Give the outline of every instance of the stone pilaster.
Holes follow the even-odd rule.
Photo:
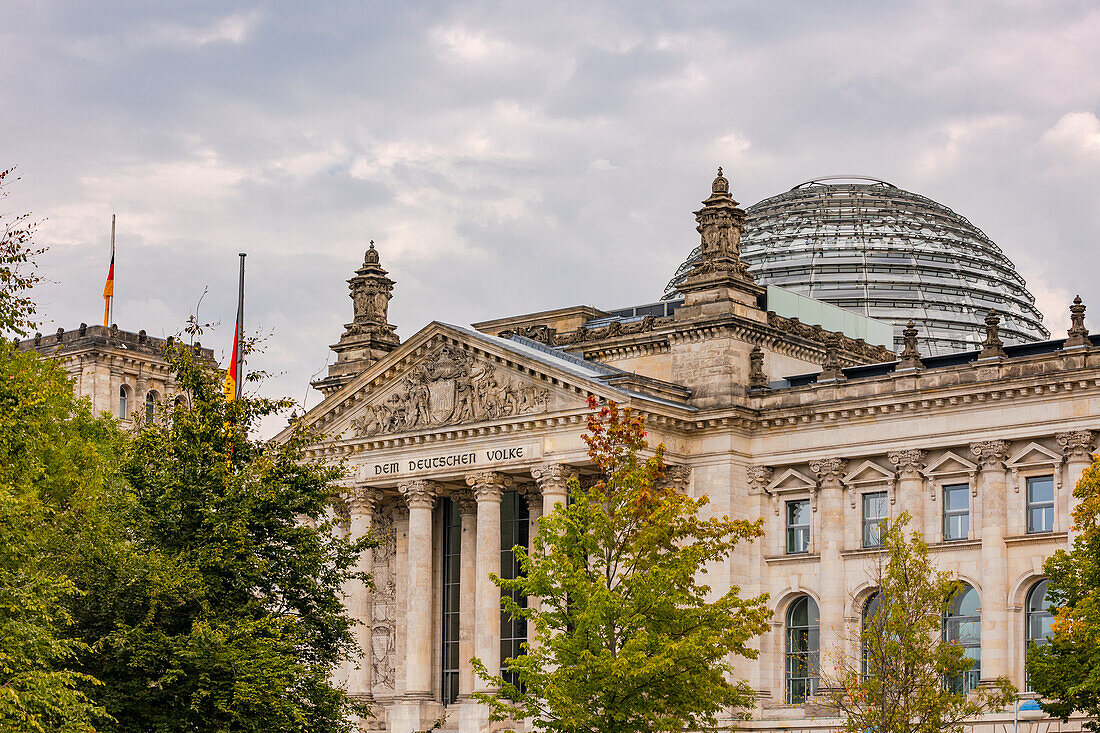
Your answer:
[[[1003,540],[1004,528],[1007,524],[1006,507],[1007,489],[1005,463],[1008,451],[1008,442],[1003,440],[989,440],[970,444],[971,453],[976,457],[981,469],[977,477],[978,489],[982,507],[981,548],[982,576],[981,620],[982,654],[980,678],[983,684],[1008,673],[1008,646],[1013,640],[1008,627],[1008,586],[1006,548]]]
[[[568,484],[570,478],[576,476],[576,471],[572,467],[562,464],[546,464],[530,469],[542,496],[542,516],[552,514],[558,502],[564,506],[567,502],[569,489]]]
[[[501,574],[501,508],[502,492],[511,485],[511,479],[504,474],[492,471],[482,471],[468,476],[465,481],[473,490],[477,505],[476,566],[475,593],[475,654],[492,674],[500,671],[501,604],[501,591],[489,576]],[[494,688],[488,683],[480,679],[474,681],[474,690],[480,692],[491,692]]]
[[[357,643],[362,654],[348,676],[348,692],[353,696],[369,702],[373,700],[372,660],[371,656],[373,611],[371,593],[366,583],[359,579],[354,579],[347,584],[345,601],[352,616],[358,623],[354,630]],[[360,540],[371,533],[374,510],[381,496],[380,492],[369,488],[359,487],[348,493],[344,498],[349,514],[349,540],[353,542]],[[371,573],[373,566],[373,553],[370,547],[360,553],[355,568],[359,573]]]
[[[398,487],[408,507],[409,513],[408,545],[406,639],[406,697],[413,699],[428,699],[432,698],[431,681],[433,637],[432,630],[432,511],[441,486],[429,480],[415,480]]]
[[[912,517],[910,529],[921,532],[928,541],[935,535],[932,527],[926,525],[923,509],[924,503],[923,489],[924,479],[922,472],[925,465],[926,451],[918,449],[907,449],[889,453],[888,458],[895,467],[900,497],[899,505],[909,511]]]
[[[818,477],[818,509],[817,526],[833,528],[829,531],[821,531],[821,541],[817,543],[820,555],[819,573],[821,648],[822,659],[833,657],[842,652],[841,642],[844,635],[844,611],[847,599],[847,592],[844,581],[842,552],[844,535],[843,488],[842,479],[847,467],[847,460],[840,458],[827,458],[810,462],[809,467]]]
[[[1066,462],[1066,472],[1064,485],[1070,493],[1070,498],[1068,503],[1069,517],[1067,526],[1070,531],[1070,545],[1076,534],[1073,529],[1073,514],[1079,504],[1079,500],[1073,496],[1077,484],[1086,468],[1091,464],[1095,438],[1095,433],[1091,430],[1078,430],[1055,434],[1056,441],[1061,446]]]

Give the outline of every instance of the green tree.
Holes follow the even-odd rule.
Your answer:
[[[529,718],[536,729],[556,732],[706,730],[719,727],[721,717],[751,705],[754,697],[747,683],[733,681],[732,656],[756,657],[746,643],[767,629],[766,595],[742,600],[736,587],[713,599],[710,587],[701,582],[709,566],[729,558],[738,542],[761,536],[761,522],[699,517],[707,498],[691,499],[661,486],[664,446],[644,461],[641,456],[648,448],[642,419],[612,403],[602,407],[593,398],[586,437],[590,456],[603,478],[586,490],[574,479],[570,483],[572,503],[543,518],[530,554],[517,547],[523,575],[515,580],[494,579],[503,590],[538,600],[522,609],[506,594],[502,602],[510,615],[526,619],[535,643],[505,665],[518,686],[496,675],[496,660],[473,660],[478,674],[500,688],[499,694],[479,696],[496,720]]]
[[[1047,592],[1055,610],[1050,643],[1029,649],[1026,665],[1032,689],[1043,698],[1042,707],[1047,713],[1065,720],[1077,709],[1093,719],[1083,725],[1090,730],[1100,731],[1100,597],[1100,461],[1093,461],[1072,492],[1079,502],[1073,514],[1074,528],[1077,533],[1071,551],[1059,550],[1047,560],[1044,568],[1049,577]]]
[[[942,631],[943,618],[953,598],[962,590],[961,584],[936,567],[929,557],[927,546],[918,532],[905,533],[911,517],[905,512],[884,530],[882,551],[877,557],[871,579],[877,590],[854,644],[861,652],[830,661],[836,674],[823,674],[827,700],[839,710],[848,732],[885,731],[892,733],[962,733],[963,722],[990,710],[1001,709],[1015,699],[1015,690],[1007,678],[999,678],[996,685],[967,693],[949,681],[961,677],[971,668],[972,662],[958,643],[945,640]]]
[[[127,516],[118,518],[130,545],[110,541],[90,550],[73,573],[89,582],[74,613],[79,632],[96,652],[85,658],[85,671],[105,682],[97,696],[118,722],[106,730],[164,733],[188,731],[347,731],[351,714],[367,712],[330,681],[330,676],[355,650],[351,621],[342,604],[341,586],[356,574],[352,567],[365,542],[349,543],[333,531],[330,508],[341,469],[304,458],[304,447],[316,437],[299,432],[280,444],[249,439],[254,422],[288,406],[285,401],[248,398],[226,403],[215,370],[195,358],[192,349],[176,341],[167,354],[187,399],[138,428],[121,461],[132,500]]]
[[[70,607],[81,598],[76,583],[60,570],[59,553],[72,553],[77,543],[69,532],[95,513],[111,469],[119,435],[112,421],[93,417],[86,402],[74,400],[71,383],[57,363],[17,349],[11,342],[0,341],[0,731],[93,731],[97,721],[107,721],[104,711],[88,695],[98,681],[80,672],[78,659],[89,647],[72,635]]]
[[[0,335],[9,331],[24,337],[34,325],[33,318],[36,309],[34,301],[26,292],[38,281],[35,258],[44,251],[33,244],[35,225],[28,214],[10,216],[0,212],[0,282]],[[11,184],[14,168],[0,171],[0,201],[7,197],[6,186]]]

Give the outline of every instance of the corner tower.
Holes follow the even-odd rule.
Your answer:
[[[329,396],[361,372],[400,345],[400,340],[396,333],[396,327],[388,323],[388,306],[395,283],[381,266],[378,252],[371,240],[362,265],[348,282],[354,310],[353,321],[345,325],[345,330],[337,343],[331,346],[336,355],[336,360],[328,369],[328,375],[323,379],[312,382],[312,386]]]

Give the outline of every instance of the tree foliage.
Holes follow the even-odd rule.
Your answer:
[[[990,710],[1001,709],[1015,698],[1015,690],[1006,678],[998,678],[996,686],[967,693],[945,683],[967,672],[972,664],[958,643],[945,640],[942,633],[943,616],[962,585],[930,560],[927,546],[919,533],[905,534],[910,516],[906,512],[883,530],[883,552],[877,557],[871,579],[878,592],[875,610],[866,617],[854,644],[860,651],[856,656],[843,656],[834,662],[833,680],[826,674],[826,699],[840,711],[848,732],[885,731],[892,733],[962,733],[963,722]]]
[[[478,674],[501,688],[498,695],[479,695],[496,720],[529,718],[536,729],[563,733],[692,730],[718,728],[724,715],[753,704],[752,690],[745,682],[733,682],[732,656],[756,658],[747,642],[767,629],[766,595],[743,600],[736,585],[717,598],[703,580],[709,567],[730,557],[739,541],[760,537],[762,522],[698,516],[708,499],[691,499],[661,485],[663,445],[648,460],[641,457],[648,447],[642,419],[612,403],[602,407],[592,399],[586,439],[591,457],[603,478],[586,490],[574,478],[570,483],[571,503],[542,519],[530,553],[516,547],[523,574],[515,580],[494,579],[502,589],[538,600],[523,609],[506,594],[502,602],[511,616],[525,618],[533,632],[533,642],[519,657],[505,661],[518,686],[496,675],[496,660],[473,660]]]
[[[213,369],[196,359],[191,348],[176,342],[167,355],[187,398],[138,428],[120,461],[131,502],[119,523],[124,532],[72,561],[71,574],[86,581],[83,597],[74,610],[77,630],[96,652],[85,657],[85,671],[105,683],[98,697],[118,722],[102,729],[170,733],[186,731],[349,731],[349,713],[366,711],[330,682],[330,676],[355,650],[351,621],[342,605],[340,587],[355,574],[353,561],[366,542],[350,543],[333,530],[330,506],[340,469],[303,459],[303,448],[310,438],[301,432],[279,445],[251,440],[248,431],[257,420],[287,406],[284,401],[248,398],[226,403]]]
[[[1076,709],[1093,719],[1083,725],[1090,730],[1100,731],[1100,600],[1100,460],[1094,460],[1075,487],[1073,494],[1080,501],[1072,516],[1076,533],[1071,551],[1059,550],[1046,561],[1045,570],[1049,577],[1047,592],[1055,610],[1050,643],[1030,649],[1026,660],[1031,688],[1043,698],[1042,707],[1049,714],[1066,720]]]
[[[36,273],[35,257],[45,251],[33,244],[35,225],[28,214],[9,215],[0,210],[0,285],[0,334],[10,331],[19,336],[26,336],[29,330],[35,326],[33,319],[36,310],[34,302],[27,293],[39,279]],[[14,168],[0,171],[0,203],[8,196],[5,188],[13,179]]]
[[[78,671],[78,659],[89,647],[73,634],[70,607],[81,600],[77,585],[59,569],[58,556],[75,552],[71,531],[99,512],[98,499],[109,476],[119,436],[113,421],[92,417],[86,402],[75,401],[71,384],[62,369],[32,353],[19,352],[11,342],[0,342],[0,731],[93,731],[95,723],[108,720],[103,709],[92,699],[97,680]]]

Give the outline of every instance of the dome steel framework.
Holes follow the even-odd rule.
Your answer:
[[[939,355],[977,348],[984,340],[986,314],[993,308],[1002,316],[1000,336],[1009,344],[1044,340],[1050,337],[1023,279],[997,245],[963,216],[928,198],[899,188],[879,179],[850,176],[833,176],[811,180],[749,207],[741,242],[741,255],[758,283],[775,285],[894,325],[895,351],[902,350],[902,329],[911,318],[917,326],[923,355]],[[678,269],[665,291],[664,299],[678,297],[678,287],[700,257],[698,246]]]

